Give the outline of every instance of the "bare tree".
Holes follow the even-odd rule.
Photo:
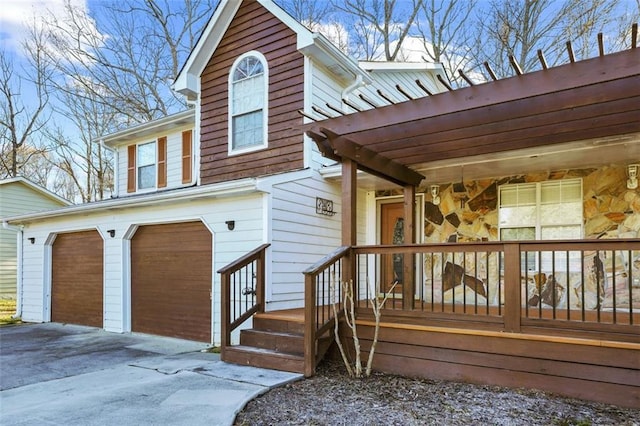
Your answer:
[[[23,167],[46,150],[42,145],[39,137],[41,128],[45,125],[49,117],[46,112],[46,107],[49,101],[49,90],[47,84],[51,71],[44,57],[43,51],[26,46],[29,55],[27,65],[23,67],[20,75],[14,74],[15,67],[4,50],[0,52],[0,177],[14,177],[21,174]],[[33,39],[43,39],[43,34],[34,30],[31,35]],[[34,100],[28,105],[24,102],[26,98]],[[31,90],[33,93],[26,94],[22,90]],[[25,84],[30,87],[25,89]]]
[[[390,61],[395,61],[401,51],[404,40],[409,36],[422,5],[422,0],[401,1],[393,0],[346,0],[342,2],[333,0],[332,3],[334,7],[345,14],[345,25],[351,28],[351,37],[356,45],[352,50],[359,59],[370,60],[380,59]]]
[[[55,97],[53,111],[60,119],[42,131],[53,144],[52,164],[61,172],[53,186],[66,193],[74,192],[72,198],[86,202],[102,199],[108,196],[113,185],[113,169],[111,154],[103,147],[93,142],[101,136],[130,125],[155,119],[186,108],[183,98],[171,90],[170,86],[180,69],[182,63],[197,41],[197,37],[213,9],[213,0],[186,0],[182,2],[167,0],[129,0],[95,5],[101,17],[100,25],[86,14],[86,10],[77,7],[69,0],[65,0],[65,14],[50,14],[41,22],[33,26],[47,36],[41,39],[31,37],[28,44],[46,54],[46,59],[55,72],[49,75],[47,81]]]
[[[484,38],[481,45],[482,52],[499,78],[514,74],[509,62],[509,55],[513,57],[524,72],[539,68],[537,50],[543,51],[550,66],[567,61],[566,44],[568,39],[579,40],[584,36],[589,36],[606,21],[612,11],[610,0],[566,0],[562,1],[546,0],[524,0],[504,2],[494,0],[481,20]]]
[[[348,54],[350,50],[349,37],[349,33],[339,18],[331,4],[326,1],[304,0],[284,0],[279,3],[292,17],[305,26],[311,31],[321,33],[337,47],[342,51]]]
[[[477,44],[478,33],[475,29],[477,25],[472,18],[477,4],[476,0],[423,0],[421,10],[416,23],[422,40],[425,53],[424,60],[429,62],[442,63],[449,76],[454,83],[459,84],[461,79],[456,71],[462,68],[466,70],[475,65],[475,55],[474,49]]]
[[[100,10],[102,26],[96,27],[95,22],[80,9],[67,0],[65,4],[66,19],[60,19],[52,14],[44,23],[50,38],[49,58],[56,66],[58,73],[67,78],[55,88],[62,92],[68,87],[82,87],[95,101],[118,112],[118,121],[112,124],[118,127],[151,120],[184,108],[183,98],[171,90],[170,85],[179,71],[180,65],[195,43],[196,37],[211,12],[211,0],[189,0],[182,2],[143,0],[130,0],[102,6]],[[68,84],[68,79],[73,80],[73,84]]]

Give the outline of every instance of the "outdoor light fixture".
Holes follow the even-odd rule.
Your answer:
[[[634,189],[638,188],[638,176],[640,165],[636,164],[630,164],[627,169],[627,173],[629,178],[627,181],[627,188],[630,189]]]
[[[228,230],[233,231],[235,227],[235,220],[228,220],[230,221],[225,221],[225,223],[227,226]]]
[[[440,191],[439,185],[431,185],[430,190],[431,188],[432,202],[435,205],[439,205],[441,200],[439,196],[439,189]]]
[[[112,238],[116,237],[115,236],[115,230],[113,229],[108,230],[107,232],[110,236]]]
[[[29,237],[28,239],[32,245],[33,244],[35,243],[35,238],[33,237]]]

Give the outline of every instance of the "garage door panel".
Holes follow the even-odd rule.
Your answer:
[[[131,283],[132,305],[132,330],[135,331],[208,342],[211,338],[211,305],[210,294],[212,275],[211,234],[201,222],[145,226],[138,228],[132,240],[132,276]]]
[[[103,327],[103,240],[97,231],[87,231],[57,235],[52,248],[52,278],[51,319],[55,322],[67,323],[99,327]]]

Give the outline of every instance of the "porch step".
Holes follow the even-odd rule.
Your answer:
[[[237,364],[297,373],[304,373],[304,357],[300,355],[280,352],[268,349],[257,348],[250,346],[238,345],[225,348],[224,361]]]
[[[302,356],[304,352],[304,338],[303,334],[278,332],[274,331],[267,331],[259,329],[246,329],[241,331],[240,338],[240,345],[270,350],[276,352],[293,354]]]
[[[285,333],[297,334],[304,335],[304,318],[294,318],[278,316],[277,314],[263,313],[261,314],[256,314],[253,319],[253,328],[256,330]]]

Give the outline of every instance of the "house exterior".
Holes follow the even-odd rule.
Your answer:
[[[70,202],[23,177],[14,177],[0,180],[0,218],[53,209],[70,205]],[[18,296],[16,292],[18,271],[21,265],[18,264],[18,251],[22,249],[21,229],[17,227],[1,227],[0,232],[0,298],[14,299]]]
[[[365,353],[370,348],[374,332],[370,303],[387,293],[374,368],[395,373],[514,386],[529,386],[573,396],[640,407],[640,195],[637,178],[640,161],[640,51],[636,48],[569,64],[451,91],[438,64],[358,63],[343,55],[322,36],[308,31],[269,0],[222,1],[175,81],[174,89],[186,96],[193,109],[101,138],[117,157],[116,192],[111,200],[4,219],[10,225],[23,226],[23,260],[23,318],[28,321],[56,321],[92,325],[116,332],[143,332],[220,343],[224,360],[311,374],[331,343],[336,317],[331,308],[338,282],[351,284],[356,296],[357,324]]]
[[[65,322],[95,326],[114,332],[141,332],[220,343],[220,277],[216,271],[260,245],[269,244],[265,303],[268,310],[301,307],[305,298],[302,271],[340,244],[340,184],[323,177],[322,171],[335,162],[322,156],[315,144],[301,130],[304,120],[300,111],[313,115],[313,107],[349,109],[343,100],[360,109],[371,108],[370,101],[380,102],[381,94],[397,99],[403,96],[396,87],[398,76],[411,83],[417,79],[434,94],[445,89],[435,76],[442,68],[433,64],[360,64],[343,54],[322,36],[309,31],[272,2],[230,0],[221,2],[173,86],[193,104],[192,109],[105,136],[98,141],[114,151],[116,160],[115,192],[111,199],[57,210],[9,217],[7,223],[24,227],[24,243],[22,282],[24,320]],[[414,83],[404,89],[411,96],[418,97],[425,93]],[[317,207],[334,203],[330,210]]]

